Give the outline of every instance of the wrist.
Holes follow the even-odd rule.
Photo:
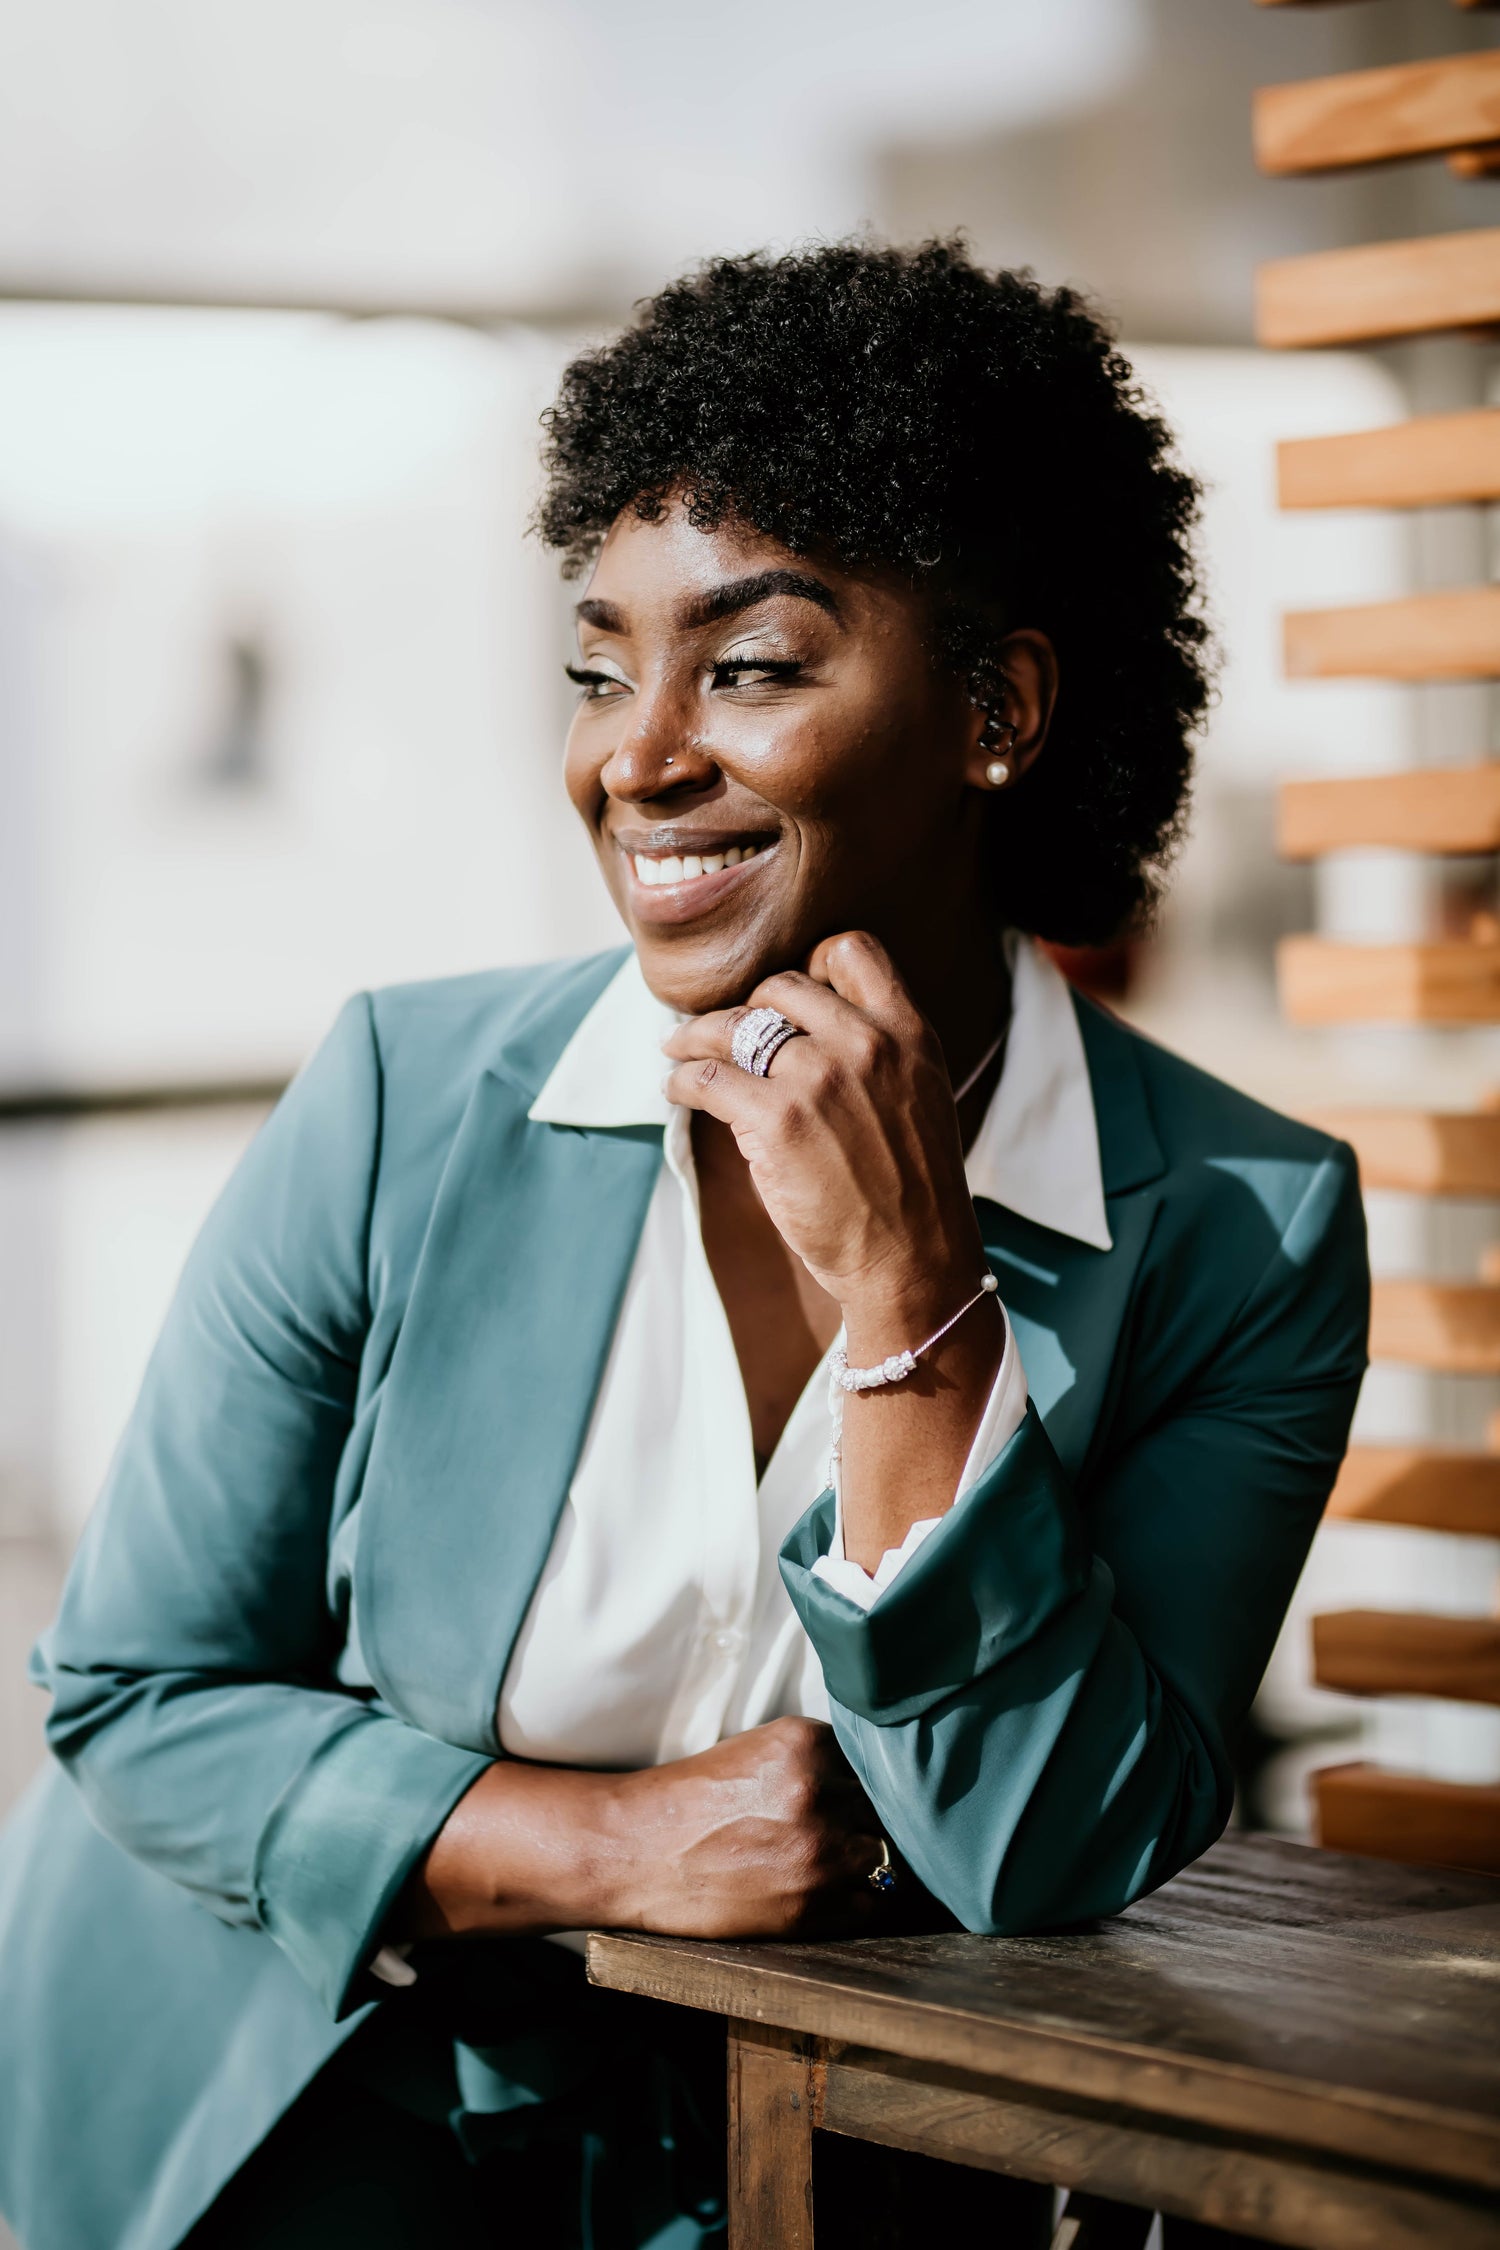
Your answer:
[[[852,1365],[873,1364],[892,1354],[915,1349],[956,1314],[980,1289],[989,1264],[981,1245],[974,1252],[927,1264],[919,1273],[886,1275],[878,1285],[863,1286],[842,1300],[847,1355]]]

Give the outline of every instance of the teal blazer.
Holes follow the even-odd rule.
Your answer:
[[[114,1465],[33,1670],[51,1696],[52,1768],[13,1816],[0,1852],[0,2202],[28,2250],[169,2250],[381,1993],[366,1968],[394,1898],[456,1801],[498,1751],[496,1697],[577,1459],[662,1150],[660,1131],[532,1124],[526,1112],[570,1034],[619,964],[617,955],[392,990],[351,1002],[243,1159],[193,1251]],[[984,1202],[978,1214],[1026,1362],[1033,1403],[1020,1433],[868,1615],[810,1574],[831,1533],[831,1494],[811,1508],[782,1551],[785,1585],[823,1662],[838,1736],[900,1852],[968,1929],[1010,1933],[1110,1914],[1172,1875],[1220,1834],[1232,1806],[1227,1740],[1250,1704],[1341,1457],[1365,1359],[1368,1267],[1350,1151],[1248,1101],[1079,1000],[1114,1248],[1103,1253]]]

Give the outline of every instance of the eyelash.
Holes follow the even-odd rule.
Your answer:
[[[731,685],[739,675],[750,673],[769,680],[786,681],[798,675],[804,669],[799,659],[744,658],[716,662],[713,668],[714,687]],[[616,676],[568,664],[564,668],[568,678],[583,691],[583,700],[606,700],[603,690],[625,685]]]

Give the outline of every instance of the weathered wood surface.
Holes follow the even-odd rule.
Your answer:
[[[814,2061],[809,2040],[759,2024],[731,2023],[728,2050],[729,2148],[731,2164],[729,2250],[813,2250],[812,2136],[816,2093],[821,2090],[821,2066]]]
[[[1486,228],[1467,232],[1354,246],[1263,263],[1255,275],[1255,333],[1257,343],[1270,348],[1301,348],[1354,343],[1403,335],[1468,329],[1487,330],[1500,322],[1500,229]]]
[[[1276,955],[1282,1009],[1294,1024],[1319,1025],[1358,1021],[1404,1023],[1488,1023],[1500,1021],[1500,942],[1462,939],[1387,945],[1300,936],[1281,940]]]
[[[1155,2127],[1116,2106],[1041,2100],[979,2076],[832,2044],[820,2086],[819,2127],[876,2144],[1026,2178],[1133,2205],[1274,2242],[1343,2250],[1495,2250],[1500,2224],[1484,2196],[1451,2196],[1430,2182],[1382,2169],[1361,2175],[1298,2156],[1283,2147]]]
[[[1311,1778],[1319,1839],[1330,1849],[1406,1862],[1414,1860],[1500,1875],[1500,1785],[1449,1782],[1384,1769],[1363,1761],[1318,1769]]]
[[[1500,1288],[1488,1283],[1460,1284],[1382,1278],[1372,1285],[1370,1357],[1426,1367],[1440,1373],[1500,1375]]]
[[[1312,1618],[1313,1676],[1320,1686],[1350,1694],[1434,1697],[1481,1703],[1500,1703],[1500,1618],[1367,1610],[1323,1612]]]
[[[1355,1148],[1363,1186],[1449,1196],[1500,1196],[1500,1111],[1444,1112],[1366,1108],[1331,1108],[1314,1111],[1309,1121]]]
[[[1259,169],[1271,175],[1308,173],[1459,149],[1500,138],[1500,53],[1481,51],[1356,71],[1265,87],[1255,92],[1252,105],[1253,148]]]
[[[800,1944],[727,1944],[597,1932],[589,1939],[589,1973],[602,1984],[1006,2082],[1015,2101],[1035,2095],[1127,2107],[1135,2116],[1500,2191],[1500,1885],[1482,1876],[1389,1866],[1254,1836],[1224,1839],[1193,1868],[1119,1917],[1079,1932],[1012,1938],[947,1935]]]
[[[1430,854],[1478,855],[1500,850],[1500,764],[1499,760],[1476,766],[1418,769],[1378,776],[1288,782],[1278,791],[1277,844],[1281,856],[1298,861],[1353,848],[1401,849]]]
[[[1402,508],[1471,504],[1500,498],[1500,409],[1480,409],[1412,419],[1372,430],[1283,441],[1277,446],[1278,502],[1283,509],[1352,508]]]
[[[1500,1540],[1500,1454],[1453,1448],[1392,1446],[1353,1446],[1346,1456],[1326,1509],[1330,1519],[1402,1524]]]
[[[1288,613],[1283,619],[1284,670],[1291,679],[1364,677],[1406,681],[1446,678],[1490,678],[1500,676],[1500,586],[1475,586],[1407,596],[1393,601]]]

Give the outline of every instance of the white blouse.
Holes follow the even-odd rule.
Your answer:
[[[513,1755],[575,1765],[637,1767],[681,1758],[779,1715],[828,1716],[820,1666],[782,1587],[776,1557],[786,1535],[831,1479],[827,1364],[816,1368],[758,1482],[749,1415],[732,1337],[701,1239],[688,1113],[665,1102],[660,1042],[677,1019],[650,992],[632,954],[579,1026],[530,1109],[532,1120],[593,1127],[663,1124],[666,1147],[573,1485],[501,1688],[498,1718],[500,1744]],[[1002,1077],[966,1162],[970,1190],[1104,1249],[1109,1247],[1091,1089],[1072,999],[1057,969],[1027,942],[1015,944],[1013,1014]],[[984,1473],[1025,1415],[1026,1382],[1013,1332],[954,1500]],[[870,1607],[932,1525],[917,1525],[871,1576],[835,1551],[816,1569],[851,1599]]]

